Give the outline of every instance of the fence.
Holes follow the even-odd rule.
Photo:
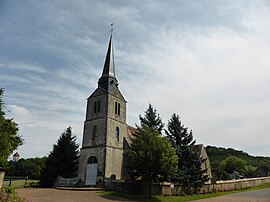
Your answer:
[[[78,178],[77,177],[73,178],[63,178],[60,176],[59,175],[56,181],[54,186],[57,187],[69,187],[76,186],[77,182],[78,182]]]
[[[32,184],[35,184],[33,183],[37,181],[35,180],[29,180],[28,177],[24,177],[14,176],[12,178],[11,185],[13,187],[23,187],[30,186],[30,182]],[[10,182],[10,178],[12,177],[9,176],[5,176],[3,181],[3,185],[1,186],[6,187],[8,187]]]

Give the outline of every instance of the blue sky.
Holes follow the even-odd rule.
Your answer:
[[[23,1],[1,0],[0,8],[0,87],[5,88],[4,98],[8,116],[13,118],[20,126],[20,134],[25,140],[25,144],[17,150],[23,158],[48,155],[61,133],[70,125],[80,144],[82,140],[83,122],[85,117],[86,99],[95,89],[102,70],[110,34],[110,24],[114,23],[113,35],[116,71],[120,89],[128,102],[127,120],[128,124],[134,126],[139,123],[138,116],[144,113],[149,103],[156,107],[165,124],[173,113],[179,114],[184,125],[192,129],[197,143],[239,149],[254,155],[269,156],[270,152],[270,105],[270,22],[270,3],[266,0],[247,1],[243,0],[206,0],[159,1],[143,0],[138,1],[62,0],[55,1],[29,0]]]

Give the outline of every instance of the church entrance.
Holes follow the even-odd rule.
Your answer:
[[[86,168],[86,174],[85,185],[96,185],[97,179],[97,165],[98,167],[97,158],[94,156],[90,156],[92,157],[89,157]]]

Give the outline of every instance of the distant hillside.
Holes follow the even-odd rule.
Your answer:
[[[226,159],[231,158],[238,157],[234,159],[240,159],[245,161],[246,163],[245,165],[247,169],[252,168],[253,168],[253,171],[247,171],[246,176],[253,177],[269,175],[270,173],[270,157],[264,157],[252,156],[242,151],[237,150],[230,148],[226,149],[226,148],[217,147],[213,146],[207,146],[206,149],[211,165],[212,169],[212,172],[214,172],[214,175],[218,176],[218,178],[227,178],[223,176],[225,176],[230,172],[226,171],[226,166],[229,167],[227,166],[229,165],[224,166]],[[226,173],[225,175],[223,174]]]

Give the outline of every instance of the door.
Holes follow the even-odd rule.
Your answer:
[[[91,156],[91,158],[90,156],[87,162],[86,170],[86,174],[85,185],[96,185],[97,179],[97,168],[98,164],[97,159],[95,156]]]
[[[96,185],[97,177],[97,164],[87,164],[86,173],[86,180],[85,185]]]

